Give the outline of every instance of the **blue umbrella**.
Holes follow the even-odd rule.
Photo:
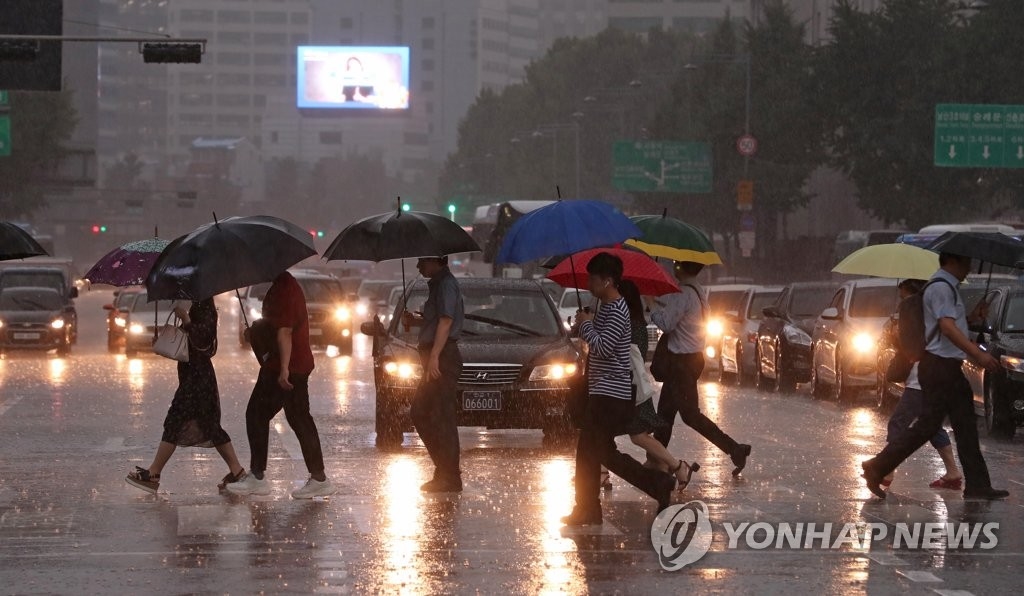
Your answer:
[[[570,255],[588,249],[619,244],[629,239],[642,237],[642,232],[627,216],[609,204],[594,200],[570,200],[557,202],[529,213],[515,222],[508,232],[495,260],[497,264],[510,263],[520,264],[539,259],[560,255]]]

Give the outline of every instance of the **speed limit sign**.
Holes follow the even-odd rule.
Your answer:
[[[747,134],[737,138],[736,147],[740,155],[747,157],[753,156],[756,153],[758,145],[757,139],[751,135]]]

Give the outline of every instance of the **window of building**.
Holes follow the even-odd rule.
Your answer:
[[[283,33],[258,32],[254,34],[254,41],[256,46],[277,45],[287,45],[287,35]]]
[[[425,103],[424,107],[427,114],[433,114],[434,112],[434,103],[429,101]]]
[[[247,127],[249,124],[249,119],[247,115],[241,114],[218,114],[216,118],[216,123],[220,125],[224,125],[236,127]]]
[[[291,37],[291,45],[296,46],[303,45],[307,45],[309,42],[309,36],[305,34],[293,34]]]
[[[292,12],[290,18],[291,24],[308,24],[309,20],[309,16],[308,13],[302,12]]]
[[[254,58],[254,64],[257,66],[283,66],[285,63],[286,55],[278,53],[257,53]]]
[[[287,84],[287,79],[286,75],[280,74],[264,74],[258,73],[254,75],[254,85],[258,87],[285,87]]]
[[[183,72],[179,74],[179,83],[184,86],[198,86],[205,85],[211,82],[213,78],[213,74],[205,73]]]
[[[250,61],[250,56],[248,53],[240,52],[218,52],[216,56],[216,63],[223,65],[249,65]]]
[[[188,107],[194,107],[211,106],[213,103],[213,95],[206,93],[184,93],[178,96],[180,105]]]
[[[220,85],[248,86],[251,82],[251,76],[247,73],[217,73],[217,83]]]
[[[421,43],[421,47],[426,50],[432,50],[434,47],[434,38],[423,38]]]
[[[423,30],[433,30],[435,26],[435,17],[424,17],[421,21],[421,26]]]
[[[424,133],[406,132],[404,134],[404,143],[408,145],[427,145],[429,142],[428,135]]]
[[[211,22],[214,18],[214,11],[210,10],[186,9],[180,11],[179,16],[179,21],[188,23]]]
[[[433,71],[435,68],[435,61],[432,59],[423,59],[421,63],[421,71]]]
[[[216,39],[219,43],[228,44],[248,46],[250,43],[250,34],[247,32],[225,31],[219,31],[217,34]]]
[[[267,102],[265,101],[267,100],[266,95],[259,94],[253,96],[253,105],[256,107],[265,107]]]
[[[287,21],[287,13],[275,11],[256,11],[253,16],[254,18],[254,22],[258,24],[285,24]]]
[[[249,107],[251,103],[251,97],[246,94],[219,94],[217,97],[217,105],[221,107]]]
[[[212,115],[205,113],[181,113],[179,119],[182,124],[195,125],[207,125],[212,124],[213,120]]]
[[[434,90],[434,82],[431,80],[425,80],[421,82],[421,91],[426,92],[430,92]]]
[[[342,17],[339,22],[339,29],[344,30],[352,29],[353,25],[353,19],[349,17]]]
[[[319,134],[319,143],[326,145],[342,145],[342,131],[321,131]]]
[[[249,11],[237,10],[219,10],[217,13],[217,22],[225,24],[247,24],[251,22],[251,15]]]
[[[270,141],[273,145],[274,144],[278,143],[279,139],[279,132],[277,131],[271,131],[270,136]]]

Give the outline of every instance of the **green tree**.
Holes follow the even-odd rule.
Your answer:
[[[109,189],[122,190],[130,190],[136,188],[138,179],[142,172],[143,165],[137,154],[129,152],[112,164],[107,167],[105,174],[105,187]]]
[[[12,144],[12,155],[0,158],[0,219],[14,219],[28,215],[44,205],[45,178],[57,165],[65,154],[64,145],[70,138],[77,124],[77,116],[72,104],[70,92],[33,92],[13,91],[9,94]]]

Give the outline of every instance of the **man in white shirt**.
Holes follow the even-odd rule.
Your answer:
[[[667,427],[656,430],[654,435],[666,448],[671,438],[672,425],[678,412],[683,422],[695,430],[731,457],[734,466],[733,475],[738,475],[744,468],[751,449],[751,445],[739,443],[723,431],[700,411],[699,403],[698,382],[704,367],[705,329],[707,306],[705,292],[695,278],[704,269],[702,264],[691,262],[676,262],[675,272],[682,291],[658,298],[650,319],[668,336],[667,345],[671,360],[670,373],[663,386],[658,407],[658,415],[668,423]]]

